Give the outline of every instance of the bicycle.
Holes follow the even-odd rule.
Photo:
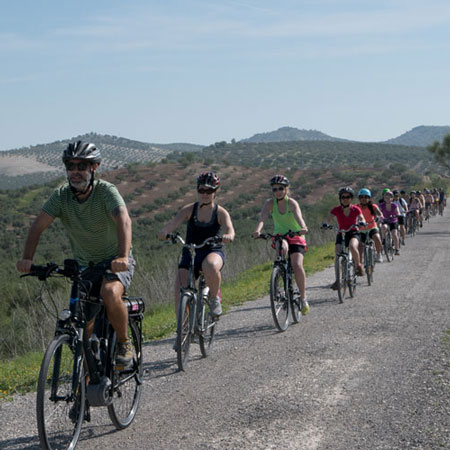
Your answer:
[[[357,277],[355,264],[353,260],[352,254],[348,246],[345,246],[345,233],[346,233],[359,226],[366,226],[366,223],[360,223],[357,225],[352,225],[346,230],[338,228],[332,225],[328,225],[325,229],[334,230],[341,234],[342,237],[341,252],[336,255],[335,265],[336,285],[338,294],[339,302],[343,304],[347,288],[351,298],[353,298],[356,290],[356,281]]]
[[[44,283],[48,278],[58,275],[72,280],[69,309],[63,309],[58,316],[54,337],[46,349],[41,365],[37,388],[37,400],[36,407],[38,430],[41,447],[47,449],[74,449],[80,436],[83,420],[90,421],[90,406],[95,407],[106,406],[111,420],[117,429],[123,429],[129,426],[135,417],[139,405],[143,380],[142,331],[142,320],[146,305],[141,297],[122,297],[128,311],[128,333],[133,349],[132,362],[126,367],[115,364],[117,335],[107,319],[105,306],[100,298],[91,297],[89,293],[93,283],[82,278],[87,269],[102,274],[110,268],[105,265],[99,265],[83,270],[76,260],[66,259],[63,268],[54,263],[43,265],[32,265],[31,272],[20,277],[35,276]],[[95,317],[94,331],[89,338],[86,328],[90,320]]]
[[[293,278],[293,270],[291,264],[290,258],[283,256],[281,243],[287,236],[291,237],[301,234],[301,232],[289,232],[283,235],[277,234],[274,235],[269,233],[260,234],[259,238],[266,240],[273,239],[277,253],[277,256],[274,262],[270,280],[270,302],[272,315],[276,328],[280,331],[285,331],[289,325],[289,312],[291,312],[292,319],[294,323],[298,323],[300,320],[303,303],[299,292],[298,287],[294,287]]]
[[[374,256],[375,252],[374,247],[374,242],[369,236],[371,230],[368,228],[365,230],[359,230],[366,235],[364,242],[362,243],[363,247],[363,262],[364,268],[369,286],[371,286],[373,279],[373,273],[375,266],[375,261]],[[368,226],[375,222],[373,221],[369,223],[366,225]]]
[[[180,289],[180,298],[177,317],[177,331],[175,347],[177,354],[177,364],[180,371],[184,371],[188,365],[189,357],[190,345],[196,335],[197,336],[202,356],[206,357],[210,354],[213,345],[218,317],[211,313],[210,300],[208,296],[209,292],[209,288],[206,284],[203,274],[201,272],[198,282],[198,289],[195,284],[194,261],[194,251],[208,245],[219,243],[222,241],[220,237],[216,236],[208,238],[201,244],[187,244],[180,235],[181,234],[167,234],[167,239],[171,240],[174,244],[178,242],[191,252],[188,283],[187,287]]]
[[[406,232],[410,237],[414,237],[417,231],[419,226],[417,218],[415,212],[415,210],[411,210],[407,212],[407,218],[406,222],[407,228]]]
[[[387,225],[382,241],[384,253],[386,258],[387,262],[389,262],[393,261],[394,257],[395,250],[394,247],[394,242],[391,230],[389,224],[388,219],[385,218],[383,221],[384,224]]]

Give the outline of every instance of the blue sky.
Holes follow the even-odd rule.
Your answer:
[[[376,141],[394,137],[418,125],[450,125],[450,2],[446,0],[182,0],[99,0],[93,1],[45,0],[0,1],[0,150],[66,139],[90,131],[155,143],[184,142],[207,144],[223,140],[240,139],[284,126],[319,130],[334,136],[365,141]]]

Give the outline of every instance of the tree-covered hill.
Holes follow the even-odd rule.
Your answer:
[[[269,132],[259,133],[249,138],[241,140],[240,142],[259,143],[279,142],[296,141],[343,141],[344,139],[336,138],[316,130],[311,130],[299,129],[292,127],[282,127],[277,130]]]
[[[6,189],[12,187],[20,187],[37,183],[42,183],[54,179],[63,174],[61,159],[62,152],[69,142],[80,140],[93,142],[101,149],[103,158],[100,171],[106,171],[122,167],[132,163],[158,162],[174,150],[180,152],[201,150],[202,146],[181,143],[169,144],[150,144],[119,137],[89,133],[70,139],[8,151],[0,152],[0,189]]]
[[[450,134],[450,126],[418,126],[403,134],[395,138],[385,141],[386,144],[391,144],[411,146],[415,146],[426,147],[432,144],[436,141],[442,142],[443,138],[448,134]]]

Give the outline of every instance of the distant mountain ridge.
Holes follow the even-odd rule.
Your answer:
[[[285,126],[274,131],[259,133],[249,138],[243,139],[238,142],[249,143],[267,143],[282,142],[305,141],[359,142],[351,140],[334,137],[317,130],[308,130]],[[445,135],[450,133],[450,126],[426,126],[422,125],[416,127],[409,131],[404,133],[398,137],[376,143],[383,144],[390,144],[411,146],[426,147],[436,141],[442,141]]]
[[[450,126],[423,126],[418,126],[403,134],[397,137],[383,142],[383,143],[390,144],[414,146],[425,147],[431,145],[435,141],[442,142],[443,138],[448,134],[450,134]]]
[[[293,141],[345,141],[345,139],[336,138],[316,130],[308,130],[285,126],[274,131],[255,134],[255,135],[249,138],[240,140],[240,142],[257,143],[286,142]]]

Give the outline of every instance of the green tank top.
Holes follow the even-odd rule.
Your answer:
[[[272,214],[274,225],[274,234],[284,234],[290,231],[300,231],[301,227],[296,220],[292,212],[289,208],[289,200],[287,194],[285,198],[286,204],[286,214],[281,214],[278,209],[277,201],[274,197]]]

